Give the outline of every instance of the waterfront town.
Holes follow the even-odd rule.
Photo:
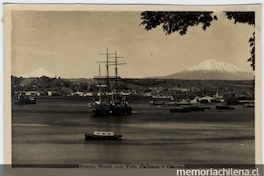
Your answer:
[[[235,81],[229,80],[182,80],[164,79],[146,78],[144,79],[122,79],[119,84],[119,88],[118,93],[129,98],[130,97],[148,97],[154,99],[161,99],[178,102],[209,103],[220,102],[232,105],[237,104],[254,103],[254,93],[253,89],[254,85],[252,80],[239,80]],[[13,77],[12,75],[12,95],[13,97],[18,94],[23,94],[26,96],[34,96],[39,97],[44,96],[49,97],[56,96],[79,97],[96,97],[99,93],[98,82],[94,79],[64,79],[59,77],[51,78],[44,76],[37,78],[31,78]],[[100,86],[104,88],[104,85]]]

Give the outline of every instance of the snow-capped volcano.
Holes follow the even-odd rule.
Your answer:
[[[253,79],[253,71],[249,71],[247,70],[225,62],[218,62],[214,60],[206,60],[197,65],[183,71],[170,75],[164,77],[164,78],[173,79],[202,79],[202,80],[207,79],[211,79],[230,80],[246,80]]]
[[[206,60],[208,61],[204,61],[199,64],[188,69],[185,71],[210,71],[227,72],[233,73],[240,72],[250,72],[246,70],[238,67],[234,65],[224,62],[218,62],[214,60]]]
[[[48,71],[44,68],[38,68],[38,69],[30,73],[29,73],[22,75],[21,76],[25,78],[36,77],[40,77],[44,76],[52,78],[56,76],[56,75],[53,74]]]

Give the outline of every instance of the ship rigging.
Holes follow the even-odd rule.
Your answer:
[[[106,61],[100,61],[96,63],[99,63],[99,76],[95,77],[98,81],[99,96],[99,100],[94,103],[93,109],[94,115],[128,115],[132,113],[132,107],[128,105],[128,102],[125,96],[121,96],[118,81],[122,79],[118,76],[118,65],[123,65],[127,63],[120,63],[118,62],[118,58],[124,58],[122,57],[117,56],[117,52],[113,53],[109,53],[107,47],[107,52],[103,54],[98,54],[101,55],[106,55]],[[106,66],[106,76],[101,76],[101,69],[100,64],[105,62]],[[111,66],[115,66],[115,75],[116,76],[112,77],[109,75],[109,67]],[[110,57],[116,59],[113,61],[109,61]],[[114,81],[114,87],[112,83],[111,85],[113,79]],[[105,85],[102,85],[103,80],[105,83]],[[104,91],[103,88],[107,88]]]

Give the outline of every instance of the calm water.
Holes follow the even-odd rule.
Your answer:
[[[212,109],[204,112],[179,113],[169,113],[170,107],[149,106],[147,100],[132,100],[133,114],[128,116],[120,117],[117,116],[93,117],[91,111],[87,105],[91,100],[84,98],[56,98],[52,97],[50,98],[39,98],[36,105],[12,106],[12,158],[14,164],[60,164],[99,163],[126,164],[124,163],[137,164],[180,164],[202,163],[217,164],[245,164],[254,163],[255,159],[254,118],[254,109],[238,107],[237,105],[235,110],[231,110],[219,112],[212,105]],[[123,134],[123,140],[119,141],[84,141],[84,133],[92,133],[96,130],[105,131],[113,131],[117,134]]]

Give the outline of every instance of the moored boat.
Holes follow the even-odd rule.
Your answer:
[[[150,103],[150,105],[164,105],[168,102],[164,101],[161,101],[151,100]]]
[[[245,104],[244,103],[243,108],[255,108],[255,104],[251,103],[247,104]]]
[[[201,107],[195,106],[190,106],[188,107],[184,107],[182,108],[187,109],[191,111],[204,111],[204,110],[209,108],[205,107]]]
[[[166,105],[172,102],[173,102],[174,98],[173,96],[169,95],[155,95],[157,96],[152,96],[152,100],[150,101],[150,105]]]
[[[95,131],[94,132],[93,134],[89,133],[85,133],[85,140],[120,140],[122,139],[122,135],[118,135],[113,132],[96,131]]]
[[[32,104],[36,104],[37,99],[35,95],[26,95],[23,93],[17,93],[14,97],[13,103],[16,105]]]
[[[174,108],[169,110],[171,111],[169,112],[174,113],[185,113],[192,112],[188,109],[180,108]]]
[[[217,104],[216,109],[221,110],[233,110],[236,108],[232,107],[231,107],[227,105],[218,105]]]
[[[120,102],[117,101],[113,103],[97,102],[93,104],[93,112],[95,116],[112,115],[128,115],[132,114],[132,107],[128,105],[128,102],[124,100],[123,100]]]
[[[107,55],[106,61],[98,62],[101,63],[106,63],[106,71],[107,75],[105,76],[101,76],[101,72],[100,65],[99,66],[99,77],[94,78],[98,80],[99,96],[99,100],[94,102],[91,106],[93,111],[94,115],[98,116],[103,115],[127,115],[132,114],[132,108],[133,107],[129,106],[126,96],[125,96],[120,93],[121,91],[118,85],[118,81],[121,79],[118,75],[117,69],[117,65],[121,65],[125,63],[118,63],[117,59],[118,57],[116,51],[114,54],[115,61],[109,61],[109,58],[113,58],[108,56],[111,54],[109,53],[107,48],[107,53],[103,55]],[[115,68],[115,77],[110,77],[109,74],[109,66],[114,64]],[[102,81],[104,81],[106,85],[101,85]]]

